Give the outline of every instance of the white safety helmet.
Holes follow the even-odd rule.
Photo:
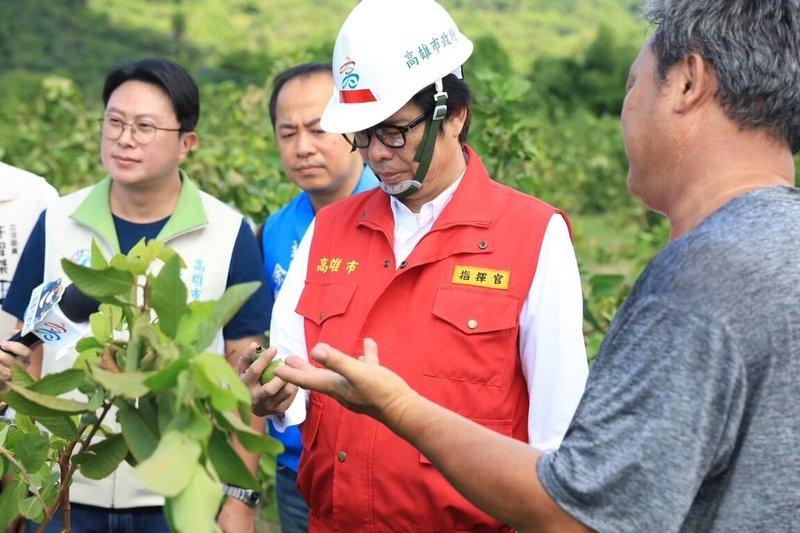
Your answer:
[[[473,43],[460,32],[451,16],[435,0],[361,0],[346,19],[337,37],[333,55],[334,92],[321,118],[321,128],[332,133],[351,133],[369,128],[386,119],[403,107],[416,93],[451,73],[460,75],[461,67],[472,53]]]

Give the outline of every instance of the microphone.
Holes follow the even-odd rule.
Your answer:
[[[75,342],[87,332],[87,327],[79,325],[88,322],[90,315],[98,310],[100,302],[82,293],[73,283],[63,288],[60,278],[52,282],[46,282],[34,289],[31,295],[31,299],[25,312],[24,328],[7,340],[18,342],[32,348],[44,342],[60,347]]]

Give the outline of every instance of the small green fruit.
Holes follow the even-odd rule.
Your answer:
[[[282,360],[273,360],[267,367],[262,374],[261,379],[261,383],[267,383],[272,380],[275,376],[274,371],[277,367],[285,365],[285,362]]]
[[[285,364],[284,360],[277,359],[273,359],[269,364],[262,374],[261,379],[261,383],[267,383],[275,377],[274,372],[276,368]],[[253,361],[257,360],[262,354],[267,351],[260,347],[255,350],[253,354]]]

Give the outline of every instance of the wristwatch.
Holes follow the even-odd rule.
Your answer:
[[[241,501],[251,507],[257,506],[261,500],[261,493],[252,490],[226,484],[223,484],[223,491],[225,495]]]

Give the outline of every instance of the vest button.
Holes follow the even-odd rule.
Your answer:
[[[346,461],[347,457],[347,456],[346,452],[342,451],[341,451],[337,454],[337,458],[339,462],[343,463]]]
[[[325,313],[324,312],[320,312],[319,315],[319,319],[320,321],[324,319],[325,315]]]
[[[485,241],[480,241],[479,246],[478,244],[479,249],[484,250],[488,247],[488,243]]]
[[[390,262],[389,260],[385,260],[383,263],[383,267],[386,268],[388,268],[390,266]]]
[[[467,323],[468,328],[471,329],[476,329],[478,325],[478,324],[477,320],[473,319],[470,319]]]
[[[403,260],[405,261],[401,261],[400,265],[399,263],[399,268],[403,269],[404,268],[407,266],[407,261]]]

